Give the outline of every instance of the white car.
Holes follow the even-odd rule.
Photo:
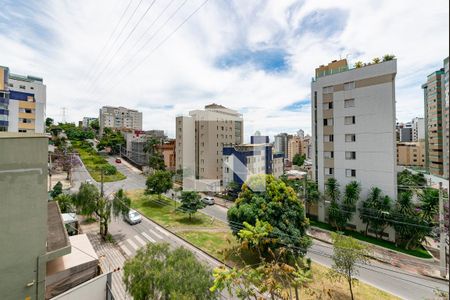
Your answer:
[[[204,196],[206,197],[202,198],[202,202],[208,205],[214,205],[215,203],[215,202],[214,198],[209,196]]]
[[[131,225],[137,224],[141,222],[142,220],[142,216],[136,211],[132,209],[130,209],[127,215],[124,216],[124,221],[125,221]]]

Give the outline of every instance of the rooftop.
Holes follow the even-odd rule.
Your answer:
[[[60,255],[56,255],[56,257],[69,253],[70,253],[70,245],[68,235],[63,222],[59,207],[56,201],[50,201],[48,202],[47,239],[47,253],[51,253],[60,250],[65,251]],[[68,251],[64,250],[68,247]]]
[[[30,82],[36,82],[43,83],[43,78],[33,76],[29,75],[21,75],[10,73],[9,76],[10,79],[23,81]]]

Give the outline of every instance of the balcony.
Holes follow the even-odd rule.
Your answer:
[[[0,109],[0,115],[9,115],[9,111],[6,109]]]
[[[9,102],[9,99],[4,97],[1,97],[0,95],[0,104],[7,104],[8,106]]]

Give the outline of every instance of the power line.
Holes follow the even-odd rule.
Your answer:
[[[144,13],[145,14],[142,14],[138,21],[134,26],[120,45],[112,55],[109,60],[106,64],[105,66],[97,76],[98,78],[106,71],[117,54],[122,48],[128,40],[132,35],[136,29],[153,6],[156,1],[157,0],[153,0],[147,7],[147,8]],[[91,85],[91,88],[95,87],[95,81],[94,79]]]
[[[89,78],[97,66],[104,57],[102,55],[115,33],[117,29],[123,18],[127,12],[133,0],[129,0],[129,1],[125,9],[121,15],[119,19],[119,20],[115,26],[106,42],[98,54],[94,61],[94,63],[87,74],[86,74],[85,78]]]

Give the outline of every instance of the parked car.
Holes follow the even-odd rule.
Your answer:
[[[120,158],[116,158],[115,162],[117,163],[121,163],[121,159]]]
[[[124,217],[124,221],[125,221],[131,225],[137,224],[141,222],[142,221],[142,217],[141,216],[137,211],[130,209],[128,213]]]
[[[203,203],[207,204],[208,205],[214,205],[215,203],[215,201],[213,197],[207,196],[203,198],[202,199]]]

